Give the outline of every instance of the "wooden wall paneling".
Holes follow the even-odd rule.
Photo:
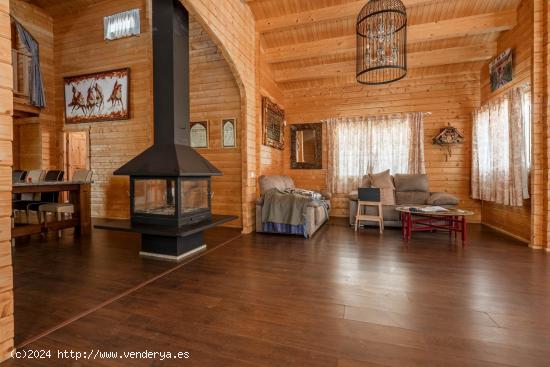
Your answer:
[[[544,71],[545,53],[542,41],[544,36],[544,0],[533,0],[533,37],[532,64],[532,73],[531,77],[533,92],[533,149],[531,179],[531,239],[530,246],[535,249],[541,249],[546,245],[548,240],[547,232],[548,214],[547,216],[548,202],[548,196],[546,188],[548,180],[546,176],[548,171],[547,153],[548,147],[547,139],[548,133],[547,123],[544,120],[544,114],[543,97],[545,88],[544,83],[545,73]]]
[[[550,77],[550,66],[549,68],[550,60],[550,5],[547,0],[543,2],[542,7],[543,20],[542,18],[543,25],[542,29],[543,33],[542,38],[536,38],[541,40],[545,58],[543,65],[544,65],[544,102],[543,117],[546,125],[549,130],[547,130],[546,149],[547,158],[546,163],[546,171],[548,175],[550,164],[550,147],[548,143],[548,138],[550,135]],[[549,197],[546,197],[546,203],[547,207],[546,216],[546,225],[547,231],[550,226],[550,214],[548,211],[550,207]],[[546,252],[550,252],[550,243],[547,241],[544,244],[546,248]],[[550,180],[547,175],[548,182],[546,187],[550,186]],[[547,240],[550,235],[547,233]],[[537,9],[541,6],[538,4]],[[548,191],[546,189],[547,194],[548,196]]]
[[[54,59],[53,20],[49,14],[39,7],[27,1],[21,0],[10,0],[10,12],[32,35],[39,44],[41,70],[43,76],[46,106],[37,117],[19,118],[15,120],[18,125],[30,125],[20,129],[20,134],[16,135],[18,141],[16,145],[20,157],[19,168],[27,170],[34,169],[62,169],[57,159],[58,146],[56,130],[56,117]],[[23,46],[18,40],[17,35],[14,35],[17,47],[23,50]]]
[[[15,138],[14,138],[12,144],[12,152],[13,168],[16,169],[20,169],[19,144],[19,139]],[[13,125],[13,137],[19,136],[19,126],[15,125]]]
[[[481,71],[481,100],[482,104],[512,88],[525,83],[530,83],[532,75],[533,33],[533,2],[529,0],[523,0],[518,9],[518,21],[517,26],[510,30],[501,34],[497,42],[498,54],[509,48],[513,48],[514,68],[514,77],[512,82],[492,93],[490,85],[489,63],[485,64]],[[526,242],[531,242],[531,200],[526,200],[523,207],[512,207],[486,202],[482,202],[482,223],[510,234]]]
[[[31,124],[27,124],[17,125],[17,129],[14,130],[17,134],[13,137],[17,141],[16,145],[18,148],[18,154],[17,158],[18,162],[18,168],[25,170],[37,169],[42,168],[43,156],[41,129],[40,124],[33,123]]]
[[[283,91],[275,81],[271,67],[267,62],[265,51],[260,42],[258,42],[259,64],[258,70],[259,74],[259,86],[258,103],[260,107],[258,110],[258,115],[259,127],[257,135],[258,148],[259,152],[259,175],[271,175],[282,174],[284,161],[283,156],[283,151],[264,145],[263,144],[262,115],[262,103],[261,98],[264,96],[268,97],[284,109],[285,103]],[[287,146],[289,143],[289,136],[285,130],[285,140]]]
[[[1,97],[0,122],[0,164],[0,362],[8,359],[13,346],[14,325],[13,310],[13,274],[11,252],[11,180],[13,125],[11,116],[13,103],[12,88],[12,71],[10,58],[1,58],[0,63],[0,89],[2,93]],[[9,0],[0,0],[0,38],[11,39],[11,30],[9,18]],[[0,54],[11,53],[11,44],[7,42],[0,42]]]
[[[126,121],[90,123],[91,164],[95,181],[92,192],[92,215],[98,217],[128,217],[128,178],[111,176],[114,170],[136,155],[153,142],[152,129],[152,74],[151,0],[127,0],[117,2],[104,1],[96,2],[87,2],[74,14],[55,13],[55,30],[56,59],[61,60],[56,67],[58,119],[63,120],[63,76],[87,73],[121,67],[131,67],[131,119]],[[235,75],[247,75],[250,68],[239,53],[254,50],[254,45],[249,46],[250,36],[243,30],[244,37],[213,32],[212,10],[220,11],[218,3],[182,1],[194,17],[191,27],[191,119],[210,121],[211,147],[200,152],[226,174],[213,180],[214,197],[212,209],[216,212],[238,215],[239,219],[231,224],[249,229],[253,223],[252,198],[255,194],[254,180],[247,180],[249,174],[255,173],[255,167],[246,166],[250,157],[255,157],[255,147],[249,148],[251,142],[255,144],[255,138],[250,139],[249,131],[255,132],[254,126],[248,128],[246,123],[255,119],[250,117],[250,111],[255,111],[255,105],[248,101],[249,95],[243,92],[242,83]],[[103,16],[136,7],[142,9],[142,32],[141,36],[110,42],[103,42]],[[221,118],[237,118],[237,126],[239,130],[238,147],[233,149],[221,149]],[[226,13],[235,15],[222,21],[240,22],[243,27],[251,27],[245,13],[241,13],[241,4],[226,2]],[[228,53],[219,39],[220,35],[230,37],[222,40],[230,44],[241,42],[245,47],[242,51],[239,44],[230,46],[237,58],[237,62],[227,62]],[[81,125],[66,125],[65,129],[83,129]],[[202,12],[208,16],[208,22],[204,22]],[[239,66],[239,74],[234,70]]]
[[[94,182],[91,196],[92,216],[101,217],[126,218],[129,214],[128,178],[112,176],[112,172],[149,146],[152,142],[152,47],[150,3],[146,0],[127,0],[114,2],[103,0],[69,13],[61,13],[54,18],[55,66],[55,92],[56,113],[59,132],[63,129],[86,130],[89,126],[91,167],[94,172]],[[128,67],[131,69],[130,120],[97,122],[86,124],[72,124],[64,125],[64,77]],[[132,8],[141,8],[141,36],[108,42],[103,40],[103,17]],[[62,143],[59,148],[63,149]]]
[[[209,121],[209,148],[196,150],[225,174],[220,177],[212,177],[212,189],[214,193],[212,204],[213,212],[220,214],[235,215],[239,217],[236,221],[230,222],[227,226],[242,227],[242,179],[241,120],[241,101],[239,89],[229,66],[219,49],[201,25],[191,17],[190,22],[190,93],[191,121]],[[221,124],[223,118],[237,118],[237,148],[222,148],[222,131]]]
[[[351,85],[308,88],[285,91],[288,120],[290,124],[319,121],[333,117],[388,114],[411,112],[432,112],[431,116],[424,117],[426,168],[430,181],[430,190],[448,192],[459,196],[461,207],[476,211],[472,221],[479,221],[481,217],[481,208],[479,202],[470,199],[471,139],[467,139],[466,143],[454,149],[452,157],[447,161],[443,151],[431,143],[431,138],[443,127],[450,123],[458,128],[468,136],[471,129],[471,114],[480,102],[480,77],[478,73],[447,75],[443,76],[435,75],[402,80],[389,86],[376,87],[372,86]],[[285,151],[285,169],[301,187],[326,190],[326,153],[324,153],[324,170],[290,170],[290,153]],[[334,196],[332,215],[343,217],[348,216],[348,207],[347,194]]]
[[[241,125],[242,197],[242,217],[244,234],[254,231],[257,172],[257,147],[256,143],[257,125],[257,114],[258,104],[256,90],[257,86],[256,71],[256,34],[253,14],[247,4],[239,0],[228,0],[221,2],[217,0],[180,0],[209,34],[224,56],[232,71],[238,85],[241,97]]]

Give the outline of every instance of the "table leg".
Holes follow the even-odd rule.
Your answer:
[[[457,216],[453,216],[453,227],[455,240],[457,240],[457,235],[459,230],[458,226],[459,227],[458,217]]]
[[[466,218],[467,217],[463,216],[461,218],[462,240],[463,247],[464,246],[465,246],[467,238],[467,231]]]
[[[401,237],[404,241],[405,237],[405,220],[404,218],[405,216],[402,211],[399,215],[401,219]]]
[[[92,227],[91,218],[91,184],[84,184],[80,186],[79,200],[80,202],[80,231],[82,235],[90,235]]]
[[[408,230],[407,237],[408,241],[410,241],[412,237],[412,215],[411,213],[407,213],[407,217],[408,227],[407,225]]]
[[[70,191],[70,201],[74,207],[74,215],[78,220],[78,224],[75,228],[75,233],[79,235],[91,235],[91,222],[90,211],[91,193],[90,184],[83,184],[79,185],[79,189],[74,191]]]

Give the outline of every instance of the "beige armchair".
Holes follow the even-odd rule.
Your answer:
[[[256,201],[256,232],[262,233],[262,213],[264,193],[271,189],[275,188],[280,190],[284,190],[288,188],[295,188],[295,185],[292,179],[288,176],[281,176],[274,175],[270,176],[260,176],[259,181],[259,185],[261,197]],[[322,193],[328,203],[329,208],[327,211],[324,206],[315,201],[313,201],[307,205],[306,212],[306,226],[304,235],[309,238],[325,223],[328,221],[330,208],[330,196],[325,193]]]

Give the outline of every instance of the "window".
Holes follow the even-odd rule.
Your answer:
[[[531,163],[531,92],[529,84],[524,86],[512,89],[481,107],[473,116],[472,193],[473,198],[505,205],[522,206],[523,200],[529,198],[528,183],[528,176]]]
[[[393,116],[346,118],[333,119],[328,122],[329,148],[329,163],[328,186],[332,193],[347,193],[358,188],[365,174],[379,172],[390,169],[391,173],[424,173],[423,134],[422,114],[421,113]]]

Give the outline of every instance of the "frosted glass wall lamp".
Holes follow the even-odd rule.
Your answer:
[[[140,9],[134,9],[104,17],[104,40],[114,40],[128,37],[138,35],[140,34]]]

